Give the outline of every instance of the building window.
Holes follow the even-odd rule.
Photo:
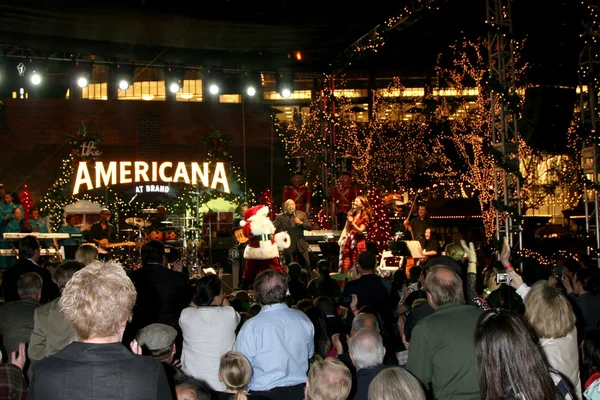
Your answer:
[[[183,81],[183,87],[176,95],[176,100],[184,102],[200,102],[203,100],[202,93],[202,80],[198,79],[187,80],[187,79]]]
[[[164,81],[145,81],[141,82],[134,82],[125,90],[118,90],[118,100],[134,100],[157,101],[162,101],[166,100],[165,88]]]
[[[310,100],[312,96],[311,90],[295,90],[288,99],[283,98],[277,91],[268,91],[264,92],[264,99],[267,100]]]
[[[108,100],[107,87],[108,87],[107,83],[91,83],[86,87],[82,89],[82,99],[97,100]]]
[[[239,94],[225,94],[219,96],[219,102],[222,103],[241,103],[241,95]]]

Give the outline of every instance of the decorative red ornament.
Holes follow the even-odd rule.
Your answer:
[[[24,211],[24,214],[23,218],[28,219],[30,218],[30,211],[33,207],[33,202],[30,191],[29,190],[27,184],[25,184],[24,187],[23,191],[20,193],[19,198],[20,196],[21,205]]]

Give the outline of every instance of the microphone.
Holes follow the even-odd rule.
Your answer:
[[[356,214],[356,210],[357,209],[353,208],[351,209],[349,214],[353,216]]]

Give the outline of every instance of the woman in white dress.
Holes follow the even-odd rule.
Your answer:
[[[179,322],[183,335],[182,360],[182,370],[187,374],[204,381],[215,391],[225,391],[225,386],[218,377],[221,356],[232,349],[235,341],[235,330],[240,321],[240,316],[230,305],[223,292],[221,279],[215,275],[208,275],[197,281],[196,292],[192,305],[182,311]]]

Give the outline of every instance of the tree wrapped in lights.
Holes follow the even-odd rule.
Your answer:
[[[24,184],[24,188],[21,192],[19,196],[20,196],[21,205],[24,211],[24,215],[23,218],[25,219],[29,219],[30,217],[30,211],[33,207],[33,201],[27,184]]]
[[[488,81],[487,48],[485,40],[470,41],[466,39],[450,47],[451,53],[439,55],[436,68],[440,81],[450,88],[455,90],[459,95],[451,100],[446,100],[439,113],[440,117],[448,122],[449,128],[448,135],[458,154],[456,169],[461,172],[461,177],[474,188],[480,204],[486,238],[491,241],[495,228],[495,210],[492,205],[495,199],[494,184],[494,169],[498,166],[491,140],[490,88],[496,83]],[[520,63],[519,53],[523,43],[515,43],[515,50],[515,71],[518,83],[528,65]],[[477,97],[471,103],[465,94],[465,88],[473,86],[477,87]],[[522,99],[508,99],[506,95],[501,101],[513,101],[518,108]],[[444,66],[446,60],[449,66]]]
[[[368,227],[367,240],[376,244],[378,253],[380,253],[386,249],[392,234],[392,228],[389,220],[387,211],[381,195],[378,189],[373,187],[367,191],[367,197],[373,211],[373,218],[371,219]]]

